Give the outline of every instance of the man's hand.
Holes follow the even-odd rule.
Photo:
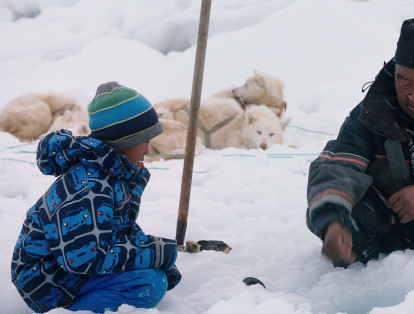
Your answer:
[[[404,188],[392,195],[388,200],[388,204],[393,211],[398,214],[400,219],[401,223],[406,223],[414,219],[414,186],[412,185]]]
[[[340,224],[338,222],[334,222],[328,226],[325,236],[323,245],[322,249],[322,253],[328,257],[332,261],[335,266],[340,266],[344,267],[355,262],[355,255],[352,251],[352,234]]]

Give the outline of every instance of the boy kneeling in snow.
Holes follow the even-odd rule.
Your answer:
[[[150,177],[148,170],[143,165],[144,155],[148,153],[148,141],[162,133],[162,127],[153,106],[141,95],[134,90],[120,85],[116,81],[99,85],[96,95],[88,107],[92,132],[89,137],[73,137],[70,132],[62,130],[49,134],[39,144],[36,163],[44,175],[60,176],[49,189],[28,212],[14,251],[11,267],[12,280],[26,303],[36,312],[44,312],[61,306],[72,310],[88,310],[96,312],[103,312],[108,309],[115,311],[122,303],[142,308],[155,307],[167,291],[179,283],[181,276],[175,265],[177,254],[176,241],[144,234],[141,228],[136,224],[142,193]]]

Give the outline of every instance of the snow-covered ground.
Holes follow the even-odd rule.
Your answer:
[[[203,88],[203,97],[230,86],[242,85],[255,68],[278,77],[284,82],[288,108],[285,116],[293,118],[285,134],[285,144],[274,146],[267,150],[242,150],[230,148],[219,151],[208,150],[195,158],[192,190],[186,240],[221,240],[233,247],[229,254],[203,251],[198,254],[180,253],[177,264],[183,275],[182,282],[163,299],[156,309],[142,310],[123,305],[118,313],[337,313],[410,313],[414,305],[414,251],[397,252],[365,265],[356,264],[346,269],[336,269],[320,255],[321,241],[308,231],[305,222],[307,176],[309,164],[321,151],[327,140],[334,138],[347,113],[362,99],[361,86],[374,78],[384,62],[393,57],[402,22],[414,11],[414,0],[213,0]],[[85,109],[100,83],[114,80],[136,89],[153,102],[175,97],[190,97],[191,92],[200,1],[182,0],[87,0],[0,0],[0,107],[13,98],[28,92],[60,92],[77,97]],[[10,281],[10,260],[26,211],[43,193],[55,178],[42,176],[35,164],[36,143],[23,144],[7,133],[0,133],[0,255],[0,313],[31,313]],[[183,161],[175,159],[146,163],[153,176],[143,196],[139,223],[146,233],[175,238]],[[243,279],[249,276],[258,277],[267,287],[244,285]],[[49,313],[70,313],[62,308]]]

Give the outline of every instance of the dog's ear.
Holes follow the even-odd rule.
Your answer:
[[[262,74],[263,73],[255,68],[254,70],[254,74],[257,76],[261,76]]]
[[[285,129],[291,120],[291,117],[281,120],[281,126],[283,130]]]
[[[82,123],[78,126],[78,130],[77,130],[79,134],[83,135],[87,136],[86,135],[90,134],[90,130],[88,125],[86,123]]]
[[[262,72],[261,72],[256,69],[254,69],[255,77],[254,76],[255,81],[259,86],[264,87],[265,87],[266,83],[265,85],[265,80],[263,76]]]
[[[283,101],[280,106],[280,110],[277,114],[278,117],[280,118],[285,112],[287,107],[287,103],[284,101]]]
[[[245,112],[244,115],[245,123],[249,125],[252,124],[257,121],[257,117],[253,114],[249,112]]]

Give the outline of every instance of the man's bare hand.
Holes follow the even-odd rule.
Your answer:
[[[355,262],[355,255],[352,251],[352,234],[338,222],[334,222],[328,226],[325,237],[322,249],[322,253],[326,256],[332,261],[335,266],[346,266]]]
[[[393,211],[398,214],[400,219],[401,223],[406,223],[414,219],[414,186],[412,185],[404,188],[392,195],[388,200],[388,204]]]

